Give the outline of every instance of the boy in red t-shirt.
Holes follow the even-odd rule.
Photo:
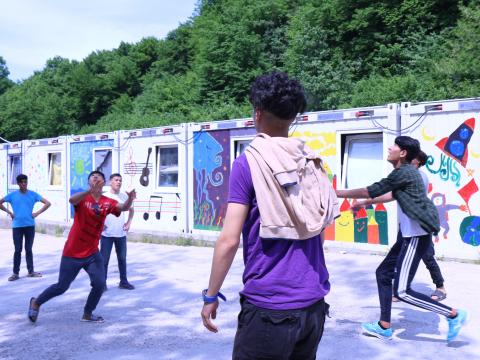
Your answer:
[[[82,268],[89,274],[92,287],[85,306],[82,321],[103,322],[104,318],[92,314],[100,299],[105,286],[105,279],[103,259],[98,249],[99,239],[104,226],[105,219],[108,214],[119,216],[121,212],[129,210],[136,196],[135,190],[127,192],[128,198],[123,204],[102,195],[102,191],[105,180],[104,174],[99,171],[92,171],[88,177],[89,190],[72,195],[69,201],[75,208],[74,222],[64,247],[60,266],[58,282],[45,289],[37,298],[31,297],[28,316],[33,323],[37,320],[40,306],[52,298],[65,293]]]

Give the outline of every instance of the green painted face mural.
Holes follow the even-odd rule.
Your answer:
[[[380,244],[384,245],[388,245],[388,215],[386,210],[382,203],[376,206],[375,211],[375,219],[378,225],[379,239]]]
[[[368,223],[368,219],[367,214],[365,209],[361,208],[357,213],[355,218],[354,227],[354,242],[359,243],[367,243],[368,241],[368,229],[367,225]]]
[[[74,170],[76,175],[79,176],[83,175],[85,172],[85,166],[83,159],[77,159],[76,161],[75,159]]]

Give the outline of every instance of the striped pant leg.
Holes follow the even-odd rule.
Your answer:
[[[415,291],[411,289],[411,283],[415,275],[421,260],[428,248],[431,234],[418,237],[404,238],[402,249],[398,258],[394,282],[394,294],[401,300],[415,306],[443,315],[448,316],[452,310],[450,307],[436,301],[424,294]]]
[[[393,281],[395,277],[395,272],[396,264],[402,248],[403,238],[401,237],[401,233],[399,230],[396,242],[376,270],[376,276],[378,291],[380,306],[380,321],[391,322],[392,292]]]

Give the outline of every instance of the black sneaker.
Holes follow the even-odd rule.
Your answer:
[[[121,289],[123,289],[132,290],[136,288],[131,284],[127,282],[128,283],[119,283],[119,286],[117,286]]]
[[[42,277],[42,274],[39,272],[29,272],[27,276],[28,277],[33,277],[35,278]]]
[[[92,314],[84,314],[81,319],[82,322],[89,322],[102,323],[105,321],[103,317]]]
[[[32,304],[36,299],[32,297],[30,300],[28,312],[28,316],[29,320],[33,323],[35,323],[38,317],[39,312],[39,308],[34,308],[33,304]]]
[[[11,275],[8,279],[8,281],[15,281],[19,279],[20,278],[19,275],[14,273],[14,274]]]

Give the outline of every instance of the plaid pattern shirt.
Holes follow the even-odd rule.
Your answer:
[[[419,171],[413,166],[409,164],[402,164],[399,168],[395,168],[387,177],[367,187],[370,197],[374,198],[391,191],[393,196],[397,201],[403,212],[410,218],[418,223],[427,232],[436,235],[440,229],[439,223],[438,212],[434,204],[426,195],[423,182]]]

